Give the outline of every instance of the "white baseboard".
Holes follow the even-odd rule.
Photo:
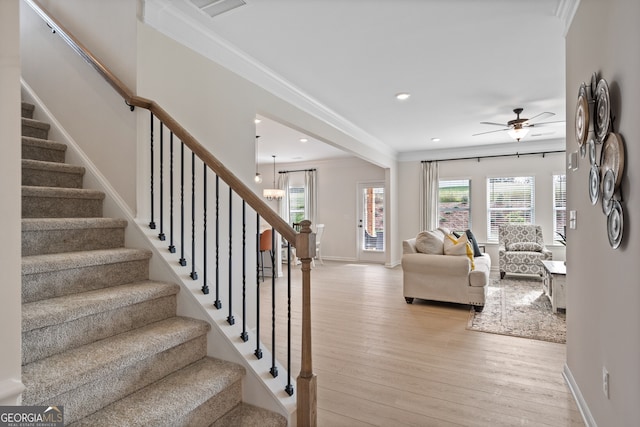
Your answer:
[[[565,363],[563,371],[563,376],[573,396],[580,411],[586,426],[591,427],[598,427],[594,419],[582,394],[570,370]]]
[[[21,395],[25,388],[24,384],[22,383],[20,379],[10,378],[0,380],[0,405],[4,405],[13,406],[20,405],[21,401]]]

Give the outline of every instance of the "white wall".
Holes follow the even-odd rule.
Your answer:
[[[561,153],[544,155],[523,155],[519,157],[507,157],[467,160],[443,161],[439,162],[439,179],[471,179],[471,228],[480,243],[485,243],[487,252],[492,256],[492,268],[498,268],[497,250],[497,244],[487,244],[487,178],[505,176],[535,176],[535,223],[542,226],[546,244],[554,253],[554,259],[564,260],[564,247],[556,242],[553,233],[553,196],[552,175],[565,173],[565,156]],[[419,231],[419,185],[421,165],[420,161],[399,163],[399,179],[400,183],[399,202],[400,221],[399,240],[415,237]]]
[[[637,168],[640,158],[640,145],[636,142],[640,131],[640,104],[637,97],[640,92],[640,56],[638,46],[640,27],[637,22],[640,15],[640,2],[625,0],[582,0],[569,31],[566,42],[567,60],[567,118],[575,117],[575,108],[579,83],[589,81],[593,72],[598,72],[609,84],[615,131],[620,133],[625,141],[625,168],[622,187],[624,215],[624,238],[620,248],[614,251],[609,245],[606,232],[606,220],[599,205],[591,206],[587,191],[588,170],[583,159],[578,170],[568,174],[568,209],[577,211],[577,230],[568,230],[567,267],[567,297],[570,308],[567,313],[567,362],[569,378],[574,380],[579,400],[586,408],[592,424],[602,426],[636,426],[640,417],[640,306],[640,228],[636,222],[640,214],[640,176]],[[577,150],[572,122],[567,121],[567,153]],[[602,388],[603,367],[608,370],[610,377],[610,398],[605,397]]]
[[[21,186],[20,98],[19,14],[19,0],[5,0],[0,3],[0,138],[3,142],[3,151],[0,157],[0,169],[2,173],[0,184],[2,199],[0,206],[0,219],[3,225],[2,242],[0,246],[0,271],[2,271],[2,285],[0,289],[0,341],[2,348],[0,355],[0,405],[16,405],[20,403],[20,394],[23,389],[21,378],[21,236]]]
[[[95,163],[125,201],[133,213],[136,208],[135,174],[136,162],[136,114],[131,112],[118,94],[73,51],[66,44],[59,36],[54,34],[29,6],[22,2],[20,15],[22,76],[60,123],[81,146],[83,150]],[[127,85],[130,89],[135,91],[136,45],[136,28],[137,2],[126,0],[107,2],[96,0],[71,0],[63,2],[50,0],[42,2],[62,24],[72,32]],[[49,137],[55,139],[60,136],[54,134]]]

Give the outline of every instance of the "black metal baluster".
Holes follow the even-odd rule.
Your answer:
[[[160,222],[159,220],[160,227],[158,236],[159,240],[164,241],[166,238],[163,229],[164,229],[163,208],[164,180],[163,175],[164,170],[163,161],[164,163],[163,156],[164,158],[163,151],[164,151],[163,144],[163,130],[164,126],[162,122],[160,122],[160,142],[159,169],[159,216]]]
[[[275,281],[276,277],[275,266],[275,232],[272,232],[272,240],[271,244],[272,250],[270,253],[271,262],[272,278],[272,345],[272,365],[270,371],[271,374],[274,378],[278,376],[278,370],[276,366],[276,332],[275,328],[276,324],[276,295],[275,288],[276,290]]]
[[[256,327],[256,348],[253,354],[258,358],[256,359],[260,359],[264,356],[260,347],[260,267],[258,263],[260,256],[260,215],[256,214],[256,259]]]
[[[287,384],[285,388],[285,392],[291,397],[294,393],[294,388],[291,382],[291,310],[291,263],[289,262],[287,264],[287,290],[288,294],[287,321],[287,372],[288,376],[287,380]],[[291,244],[287,241],[287,257],[289,261],[291,259]]]
[[[154,221],[154,118],[153,113],[150,112],[150,161],[151,159],[150,168],[150,199],[151,203],[150,214],[150,220],[149,225],[150,229],[155,229],[156,225]]]
[[[185,249],[184,240],[184,186],[184,141],[181,144],[181,178],[180,182],[181,188],[180,192],[181,196],[181,230],[180,235],[181,257],[178,263],[182,266],[186,266],[187,264],[184,254]]]
[[[174,149],[173,139],[174,135],[173,132],[170,132],[170,227],[170,243],[168,248],[170,253],[175,253],[176,251],[174,244],[174,210],[173,212],[174,204],[174,154],[173,147]]]
[[[191,171],[192,175],[191,180],[191,211],[192,233],[191,244],[192,270],[190,276],[193,280],[197,280],[198,277],[195,268],[196,257],[195,250],[195,154],[196,153],[192,152],[191,161]]]
[[[228,296],[229,314],[227,318],[227,322],[231,325],[235,324],[235,320],[232,314],[232,274],[232,267],[233,265],[232,254],[232,202],[233,190],[229,186],[229,239],[228,274]]]
[[[240,336],[244,342],[248,341],[248,334],[246,328],[246,203],[243,199],[242,206],[242,255],[243,259],[242,262],[242,332]]]
[[[202,291],[205,295],[209,294],[209,289],[207,279],[207,214],[207,165],[203,161],[203,280]]]
[[[215,188],[216,186],[215,201],[215,264],[216,268],[215,279],[216,301],[215,299],[214,305],[216,309],[221,309],[222,305],[219,296],[219,251],[220,247],[219,242],[219,182],[219,176],[216,174]]]

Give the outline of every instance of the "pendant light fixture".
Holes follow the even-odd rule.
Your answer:
[[[260,173],[258,171],[258,160],[259,148],[259,144],[258,140],[260,137],[258,134],[256,137],[256,143],[255,154],[256,152],[255,159],[255,163],[256,171],[254,179],[255,183],[262,183],[262,177]]]
[[[273,160],[273,188],[263,190],[263,196],[268,200],[281,200],[284,196],[284,190],[276,188],[275,179],[275,160],[276,156],[272,154]]]

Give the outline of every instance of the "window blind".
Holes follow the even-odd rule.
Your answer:
[[[487,233],[489,241],[498,241],[498,230],[500,225],[510,223],[534,223],[534,177],[528,176],[522,176],[520,177],[510,177],[488,178],[487,183],[488,205],[488,228]]]

